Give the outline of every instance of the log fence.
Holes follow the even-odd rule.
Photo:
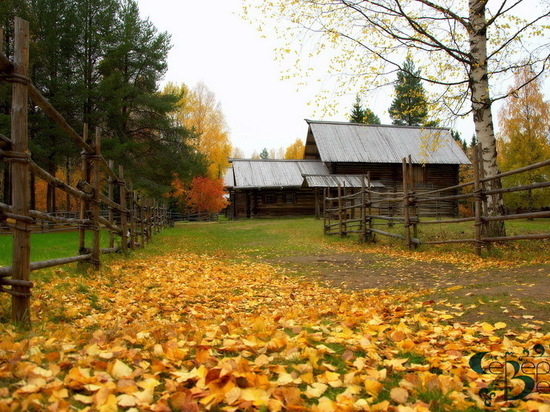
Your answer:
[[[474,245],[475,253],[481,255],[483,247],[490,248],[492,243],[519,240],[529,240],[550,239],[550,233],[536,233],[508,236],[488,236],[488,225],[492,222],[502,222],[510,220],[544,218],[550,217],[550,210],[492,216],[487,213],[487,197],[508,193],[548,188],[550,184],[550,180],[524,185],[490,190],[487,183],[493,180],[544,168],[550,166],[550,159],[491,177],[483,176],[482,168],[481,145],[477,145],[474,151],[473,169],[474,175],[473,181],[437,190],[419,190],[414,181],[411,158],[403,159],[403,179],[401,192],[384,192],[370,189],[370,175],[364,175],[363,186],[357,193],[346,193],[352,190],[338,186],[337,196],[331,196],[329,189],[325,189],[324,198],[324,234],[345,237],[351,234],[358,234],[361,242],[373,241],[376,235],[400,239],[412,250],[421,245],[430,245],[460,243],[469,243]],[[472,237],[451,239],[420,239],[418,227],[422,225],[451,225],[461,223],[473,223]],[[474,203],[474,216],[458,218],[451,216],[434,218],[422,214],[423,206],[457,201],[469,201]],[[395,226],[394,230],[382,229]]]
[[[0,160],[9,171],[11,192],[11,204],[0,202],[0,223],[13,234],[12,266],[0,267],[0,292],[11,294],[12,320],[17,323],[30,324],[31,271],[77,262],[90,264],[97,270],[100,266],[101,255],[145,246],[151,239],[152,235],[168,225],[168,209],[155,201],[145,198],[138,192],[130,189],[130,183],[125,181],[123,168],[119,167],[116,174],[113,162],[107,162],[101,154],[101,132],[96,128],[93,140],[89,136],[88,126],[84,125],[82,136],[77,133],[31,82],[28,77],[29,57],[29,27],[27,21],[15,18],[14,55],[13,63],[0,51],[0,81],[12,83],[11,120],[11,138],[0,135]],[[82,178],[76,186],[71,186],[52,175],[40,167],[32,160],[28,145],[29,137],[28,113],[29,99],[37,106],[70,137],[81,150],[81,168]],[[37,262],[30,262],[30,232],[45,230],[46,225],[50,230],[79,230],[78,255],[64,258]],[[51,214],[30,209],[30,185],[31,177],[40,179],[79,202],[79,212]],[[109,248],[100,248],[100,237],[102,229],[109,232]]]

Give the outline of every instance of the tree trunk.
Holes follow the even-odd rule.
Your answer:
[[[469,85],[470,89],[475,128],[478,142],[482,144],[482,164],[485,177],[490,177],[498,174],[496,142],[491,110],[491,101],[489,93],[489,88],[487,64],[487,29],[485,15],[487,0],[469,0],[470,25],[469,30],[470,53],[472,61],[469,76]],[[504,203],[501,195],[494,195],[487,198],[487,211],[490,217],[504,213]],[[504,222],[491,222],[487,227],[487,236],[505,236]],[[488,189],[498,189],[502,187],[500,179],[487,182]]]

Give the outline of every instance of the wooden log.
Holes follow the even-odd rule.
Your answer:
[[[118,181],[109,175],[108,180],[108,196],[109,200],[114,202],[114,185]],[[110,226],[114,225],[114,213],[113,208],[108,208],[108,221]],[[113,248],[115,239],[114,233],[111,230],[109,233],[109,248]],[[109,169],[114,168],[114,161],[109,160]]]
[[[372,230],[373,232],[381,235],[399,239],[402,240],[407,240],[405,236],[400,234],[392,233],[376,229],[373,228]]]
[[[30,210],[29,213],[31,217],[38,220],[49,221],[56,223],[62,223],[74,225],[82,225],[86,226],[91,224],[91,221],[88,219],[82,219],[68,218],[57,216],[50,215],[50,214],[34,210]]]
[[[480,171],[481,167],[480,163],[482,158],[480,158],[479,151],[475,147],[473,151],[474,153],[473,165],[474,171],[474,192],[476,193],[474,210],[475,216],[475,251],[476,255],[481,256],[481,250],[482,242],[481,244],[482,226],[483,225],[482,218],[482,200],[480,195],[481,187],[481,180]]]
[[[12,147],[12,143],[10,139],[5,136],[1,134],[0,135],[0,149],[9,151]]]
[[[402,159],[403,183],[403,189],[404,195],[402,200],[403,204],[404,221],[405,233],[405,241],[409,250],[412,246],[411,241],[410,242],[411,236],[410,229],[409,206],[408,179],[408,173],[407,162],[405,158]]]
[[[86,182],[90,180],[90,170],[88,160],[88,152],[84,150],[81,154],[81,161],[82,179]],[[79,230],[79,251],[83,251],[85,248],[86,228],[82,227]],[[80,201],[80,219],[85,220],[88,207],[88,201],[82,198]],[[88,125],[84,123],[83,132],[83,137],[86,141],[88,138]]]
[[[145,215],[143,203],[143,199],[142,199],[141,195],[138,195],[137,202],[138,215],[139,231],[139,243],[141,247],[145,247],[146,241],[145,230]]]
[[[364,189],[367,191],[368,212],[367,210],[366,218],[368,219],[368,226],[369,226],[367,234],[371,242],[374,241],[374,237],[372,233],[373,224],[374,224],[372,217],[372,209],[373,205],[372,198],[372,194],[370,190],[371,186],[371,176],[370,172],[371,171],[367,172],[367,188]]]
[[[433,220],[425,221],[421,221],[421,224],[451,224],[467,222],[472,222],[476,221],[476,217],[470,217],[468,218],[447,219]]]
[[[343,196],[342,192],[342,188],[340,184],[338,184],[338,208],[339,224],[340,224],[339,228],[340,236],[343,237],[345,236],[344,218],[343,207],[343,203],[342,196]]]
[[[539,212],[535,212],[520,214],[506,215],[502,216],[484,217],[485,221],[499,221],[523,219],[530,219],[550,217],[550,211],[543,211]]]
[[[112,248],[104,248],[100,249],[101,254],[107,254],[116,253],[120,251],[121,249],[118,247],[114,247]]]
[[[506,193],[510,193],[520,191],[532,190],[537,189],[548,187],[550,187],[550,182],[542,182],[538,183],[533,183],[528,185],[524,185],[515,187],[490,190],[485,191],[484,194],[488,195],[492,195]]]
[[[327,188],[323,188],[323,217],[324,233],[326,236],[327,232],[327,221],[330,222],[330,216],[328,212],[328,208],[327,204],[328,200],[327,198],[328,192]]]
[[[128,194],[130,215],[129,216],[129,221],[130,239],[129,246],[132,250],[136,248],[137,240],[136,235],[137,237],[137,218],[136,214],[135,199],[136,195],[130,187],[130,191]]]
[[[23,154],[28,153],[28,85],[16,82],[12,86],[11,140],[13,150]],[[12,276],[13,280],[30,281],[30,232],[29,223],[20,221],[13,233],[13,243]],[[13,212],[18,215],[28,216],[30,207],[30,175],[28,161],[16,161],[11,163],[12,173],[12,196]],[[28,22],[15,17],[14,73],[23,76],[28,76],[29,58],[29,27]],[[30,287],[14,286],[12,290],[20,296],[12,296],[12,321],[26,325],[30,325]]]
[[[493,180],[504,177],[510,176],[516,174],[522,173],[540,168],[547,166],[550,166],[550,159],[530,165],[510,171],[506,172],[499,173],[499,174],[492,177],[489,177],[481,179],[482,182],[485,182]]]
[[[501,242],[505,241],[524,240],[535,240],[546,239],[550,238],[550,233],[539,233],[535,234],[529,234],[512,236],[494,237],[488,237],[482,238],[482,242]]]
[[[4,279],[4,278],[0,280],[0,285],[17,286],[22,287],[31,288],[34,286],[33,282],[20,280],[10,279]]]
[[[105,218],[100,216],[99,219],[99,223],[103,225],[107,228],[114,233],[118,234],[120,236],[122,235],[122,231],[120,227],[119,227],[115,224],[110,222],[109,220]]]
[[[92,263],[96,271],[99,270],[100,266],[100,190],[100,167],[101,145],[99,128],[96,128],[94,151],[91,163],[91,183],[94,189],[93,197],[91,203],[93,226],[92,249]]]
[[[427,245],[448,244],[469,243],[477,243],[479,242],[475,239],[449,239],[451,240],[431,241],[422,241],[421,245],[422,244]]]
[[[57,266],[88,260],[92,258],[92,254],[86,254],[73,257],[62,258],[43,261],[33,262],[30,265],[30,270],[33,271],[47,268]],[[12,266],[0,267],[0,277],[7,277],[12,276],[13,269]]]
[[[124,178],[124,170],[122,166],[119,166],[119,187],[120,199],[121,213],[120,217],[121,221],[122,239],[122,249],[123,253],[127,253],[128,245],[128,220],[127,201],[127,193]]]
[[[416,196],[414,176],[412,158],[410,154],[408,157],[409,168],[410,188],[409,204],[411,208],[410,211],[409,219],[412,225],[412,238],[418,238],[418,229],[417,224],[418,220],[418,212]],[[413,248],[416,249],[419,243],[412,243]]]
[[[93,197],[91,195],[84,192],[67,184],[44,170],[31,160],[29,162],[29,166],[33,174],[43,180],[55,187],[79,199],[90,199]]]

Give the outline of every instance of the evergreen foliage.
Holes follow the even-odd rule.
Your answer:
[[[353,106],[349,121],[352,123],[376,124],[380,124],[380,120],[378,116],[368,108],[363,108],[359,95],[356,96],[356,101]]]
[[[81,131],[87,122],[92,136],[99,127],[102,138],[102,151],[105,157],[125,166],[125,172],[138,188],[144,189],[154,196],[169,192],[174,173],[188,181],[206,170],[206,160],[190,146],[189,140],[193,132],[174,122],[171,116],[179,99],[173,94],[159,93],[158,83],[167,70],[167,54],[171,47],[169,34],[159,32],[150,21],[140,17],[137,3],[133,0],[55,0],[10,1],[0,2],[0,20],[6,28],[4,49],[9,58],[11,53],[11,29],[15,15],[29,20],[31,31],[31,77],[33,82],[76,131]],[[53,173],[63,165],[80,162],[78,150],[66,135],[36,107],[30,107],[30,145],[33,156],[42,167]],[[5,105],[8,88],[1,86],[2,104],[0,108],[0,132],[9,135],[9,107]]]
[[[389,109],[389,113],[394,125],[420,126],[425,125],[428,114],[428,107],[426,95],[420,79],[420,70],[416,70],[413,60],[407,56],[402,68],[397,74],[397,80],[395,86],[395,97]]]

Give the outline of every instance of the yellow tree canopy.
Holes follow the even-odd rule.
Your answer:
[[[199,152],[206,156],[208,163],[208,176],[212,178],[220,178],[229,164],[228,160],[232,149],[229,138],[229,134],[220,103],[216,99],[215,94],[203,83],[199,83],[195,88],[191,89],[184,85],[167,84],[165,92],[181,95],[177,111],[174,115],[175,120],[180,124],[193,132],[196,138],[193,143]]]
[[[506,104],[499,114],[499,123],[501,128],[499,166],[504,171],[512,170],[540,162],[550,158],[550,144],[548,140],[550,129],[550,103],[544,100],[540,83],[538,79],[527,83],[526,80],[532,78],[533,75],[528,68],[523,68],[515,74],[515,83],[510,90],[511,97],[508,98]],[[550,189],[539,189],[526,194],[524,192],[508,195],[507,202],[511,207],[535,207],[547,204],[550,199]],[[530,184],[544,181],[550,173],[549,167],[522,173],[505,179],[505,185],[512,186]]]
[[[284,159],[303,159],[304,153],[304,148],[305,150],[304,144],[301,139],[296,139],[296,141],[292,144],[286,148]]]

